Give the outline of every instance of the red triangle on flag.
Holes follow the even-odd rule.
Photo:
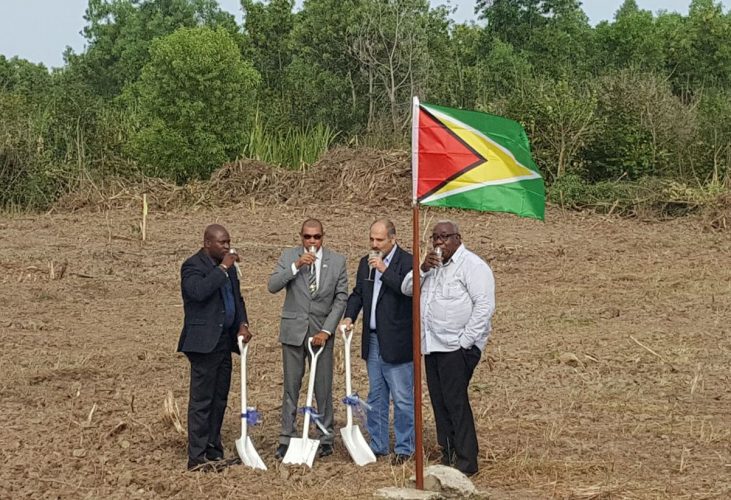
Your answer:
[[[464,142],[444,124],[440,122],[424,109],[419,106],[418,137],[418,164],[417,199],[420,200],[438,190],[452,180],[485,161],[485,159]]]

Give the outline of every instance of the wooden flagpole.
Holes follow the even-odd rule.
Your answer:
[[[422,360],[420,343],[421,339],[420,306],[420,251],[419,210],[418,202],[413,204],[413,274],[412,329],[414,384],[414,410],[415,432],[415,450],[416,488],[420,490],[424,489],[423,466],[424,457],[423,448],[422,392]]]
[[[423,464],[424,460],[423,445],[422,394],[422,360],[420,343],[421,339],[421,332],[420,295],[421,290],[420,279],[420,254],[419,205],[417,195],[418,165],[418,132],[419,102],[418,97],[414,96],[412,107],[412,179],[413,187],[412,200],[413,218],[412,222],[413,232],[413,242],[412,246],[413,256],[412,281],[413,287],[412,300],[412,332],[414,381],[414,404],[416,489],[424,490]]]

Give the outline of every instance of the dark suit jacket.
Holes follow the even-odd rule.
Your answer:
[[[202,353],[209,353],[214,350],[222,334],[231,335],[232,352],[238,352],[236,337],[240,324],[248,321],[244,300],[240,292],[240,285],[234,266],[228,269],[228,276],[232,285],[236,310],[233,324],[227,333],[223,331],[225,316],[223,293],[223,287],[227,278],[225,273],[213,263],[206,253],[201,250],[186,260],[181,266],[181,286],[184,308],[184,323],[177,350],[181,352]]]
[[[380,354],[384,361],[393,364],[413,361],[412,342],[412,298],[401,293],[401,284],[404,278],[412,269],[413,259],[411,254],[397,247],[393,257],[386,270],[381,277],[382,281],[376,305],[377,334]],[[367,280],[369,269],[367,255],[360,260],[356,278],[356,285],[348,299],[345,316],[355,321],[362,308],[363,311],[362,358],[367,360],[369,349],[368,337],[374,282]]]

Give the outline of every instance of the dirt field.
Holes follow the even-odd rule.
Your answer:
[[[386,460],[362,469],[353,465],[339,440],[334,456],[316,462],[313,469],[281,467],[273,457],[277,441],[281,387],[280,352],[276,338],[282,295],[271,296],[265,283],[283,247],[296,243],[299,224],[307,214],[324,220],[328,246],[348,255],[350,280],[367,245],[367,227],[379,210],[355,206],[267,207],[247,203],[236,208],[151,213],[148,242],[139,242],[138,213],[130,210],[1,217],[0,222],[0,335],[3,340],[0,355],[0,498],[50,498],[224,497],[241,498],[366,498],[379,487],[404,484],[414,465],[392,467]],[[729,498],[731,488],[731,233],[706,233],[691,219],[652,223],[551,210],[545,224],[506,215],[431,210],[425,213],[423,222],[451,216],[461,224],[465,244],[488,260],[496,276],[498,306],[491,343],[477,370],[470,390],[481,444],[480,471],[473,482],[501,498]],[[203,226],[214,221],[227,225],[237,248],[245,249],[244,292],[256,337],[252,344],[250,400],[265,416],[251,437],[270,470],[258,473],[237,465],[220,474],[186,473],[185,437],[163,418],[165,396],[171,392],[185,426],[189,363],[175,351],[183,314],[178,281],[180,263],[199,248]],[[238,432],[238,384],[234,382],[223,430],[229,455]],[[433,419],[425,386],[425,447],[429,460],[437,459]],[[395,220],[405,247],[410,247],[410,212],[402,208],[386,210]],[[363,361],[355,359],[355,387],[363,394],[368,391]],[[342,362],[335,374],[335,394],[344,393]],[[336,403],[337,429],[344,423],[344,407]]]

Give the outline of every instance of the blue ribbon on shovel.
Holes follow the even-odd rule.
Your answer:
[[[369,405],[359,397],[357,392],[343,398],[342,402],[347,405],[352,407],[354,411],[357,416],[361,421],[364,426],[368,423],[366,422],[367,416],[366,410],[371,410],[371,406]]]
[[[257,425],[261,423],[261,413],[256,410],[257,409],[253,408],[247,408],[246,412],[241,414],[241,418],[246,419],[248,426],[253,426]]]
[[[322,415],[318,413],[314,407],[310,406],[306,406],[298,409],[298,412],[303,415],[307,413],[309,414],[312,422],[316,424],[319,429],[326,435],[331,435],[324,426],[321,421]]]

